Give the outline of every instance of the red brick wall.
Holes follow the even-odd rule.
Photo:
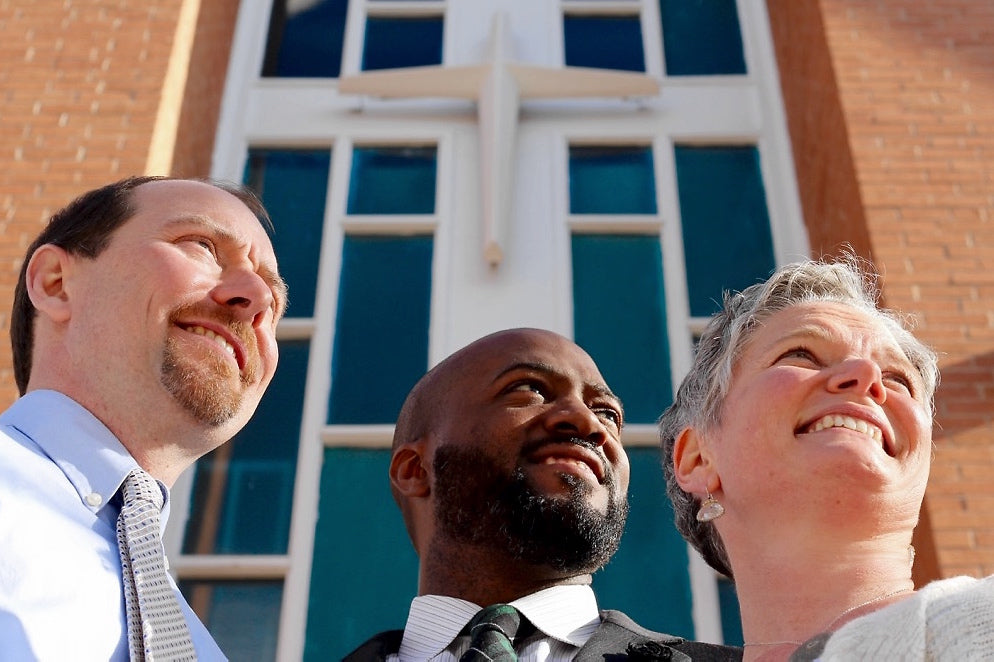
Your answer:
[[[871,255],[883,272],[884,295],[888,305],[917,315],[920,336],[941,352],[942,381],[937,400],[936,448],[926,512],[942,576],[994,574],[994,397],[994,129],[994,4],[986,0],[768,0],[795,152],[803,202],[806,218],[815,246],[836,243],[852,230],[862,243],[863,232],[849,226],[854,196],[842,176],[827,171],[842,167],[854,175],[869,242],[864,254]],[[841,111],[841,124],[832,110],[812,110],[812,103],[819,99]],[[829,221],[837,207],[846,210],[842,222]],[[837,145],[840,134],[848,137],[848,145]]]
[[[192,65],[186,78],[187,95],[182,89],[164,101],[162,91],[184,0],[35,0],[0,3],[0,300],[0,327],[4,331],[0,347],[0,409],[15,399],[8,338],[10,301],[25,248],[54,211],[83,191],[131,174],[143,174],[150,157],[151,141],[160,105],[183,95],[178,132],[167,144],[174,153],[159,160],[172,164],[171,173],[207,175],[237,0],[190,0],[196,20]]]
[[[875,260],[885,272],[884,293],[888,304],[920,317],[920,335],[942,353],[943,380],[938,399],[935,459],[926,510],[942,574],[994,574],[994,438],[991,391],[994,387],[994,117],[994,5],[989,0],[768,0],[805,213],[814,254],[833,253],[844,240]],[[38,0],[0,5],[0,323],[4,336],[0,350],[0,408],[16,397],[6,336],[10,296],[25,247],[51,213],[81,191],[147,168],[159,105],[177,100],[161,96],[183,0]],[[167,159],[174,174],[207,175],[237,0],[199,0],[190,69],[183,88],[178,127]]]
[[[180,130],[177,137],[173,160],[172,174],[178,176],[206,176],[210,174],[213,145],[230,52],[234,28],[239,4],[239,0],[200,0],[201,4],[191,59],[192,66],[184,93],[180,117]]]
[[[769,12],[777,60],[784,69],[781,82],[791,137],[793,156],[798,174],[798,186],[813,256],[836,254],[843,244],[849,244],[857,253],[869,256],[870,248],[865,216],[847,133],[846,120],[836,84],[831,58],[818,5],[814,2],[790,0],[769,0]]]

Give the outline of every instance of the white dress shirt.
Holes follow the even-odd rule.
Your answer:
[[[571,660],[601,624],[595,595],[589,585],[563,585],[549,588],[510,602],[539,630],[517,651],[521,662],[557,662]],[[469,636],[459,636],[460,632],[483,606],[452,597],[433,595],[417,596],[412,603],[399,652],[387,659],[402,662],[421,662],[427,660],[443,662],[456,662],[469,646]]]
[[[29,660],[127,661],[128,655],[126,618],[116,528],[119,505],[115,496],[126,475],[138,465],[123,446],[98,419],[65,395],[52,391],[34,391],[22,397],[0,416],[0,659],[21,662]],[[227,659],[177,590],[176,592],[201,662]],[[160,484],[167,501],[162,513],[163,528],[168,516],[168,491]]]

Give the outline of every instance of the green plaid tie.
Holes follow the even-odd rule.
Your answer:
[[[460,657],[460,662],[517,662],[518,658],[512,644],[521,622],[521,615],[514,607],[504,604],[496,604],[485,608],[476,614],[468,625],[471,637],[470,648]]]

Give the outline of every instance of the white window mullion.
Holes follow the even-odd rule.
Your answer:
[[[317,517],[320,481],[324,452],[321,435],[327,416],[332,340],[339,279],[342,232],[339,220],[347,187],[351,143],[346,139],[338,139],[332,146],[317,283],[314,306],[313,333],[310,339],[309,357],[294,492],[293,512],[288,545],[289,566],[284,585],[277,651],[277,660],[302,660],[305,642],[313,545],[315,532],[313,524]]]

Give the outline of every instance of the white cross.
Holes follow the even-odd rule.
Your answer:
[[[577,97],[648,97],[657,95],[660,88],[659,80],[645,74],[604,69],[574,67],[552,68],[513,62],[508,56],[511,50],[503,12],[498,12],[493,19],[487,56],[483,63],[470,66],[431,66],[372,71],[339,78],[338,89],[340,93],[366,95],[387,98],[456,98],[476,101],[480,129],[482,217],[484,226],[484,258],[493,267],[498,266],[503,257],[501,241],[509,212],[511,189],[513,147],[516,135],[520,99],[547,99]]]

